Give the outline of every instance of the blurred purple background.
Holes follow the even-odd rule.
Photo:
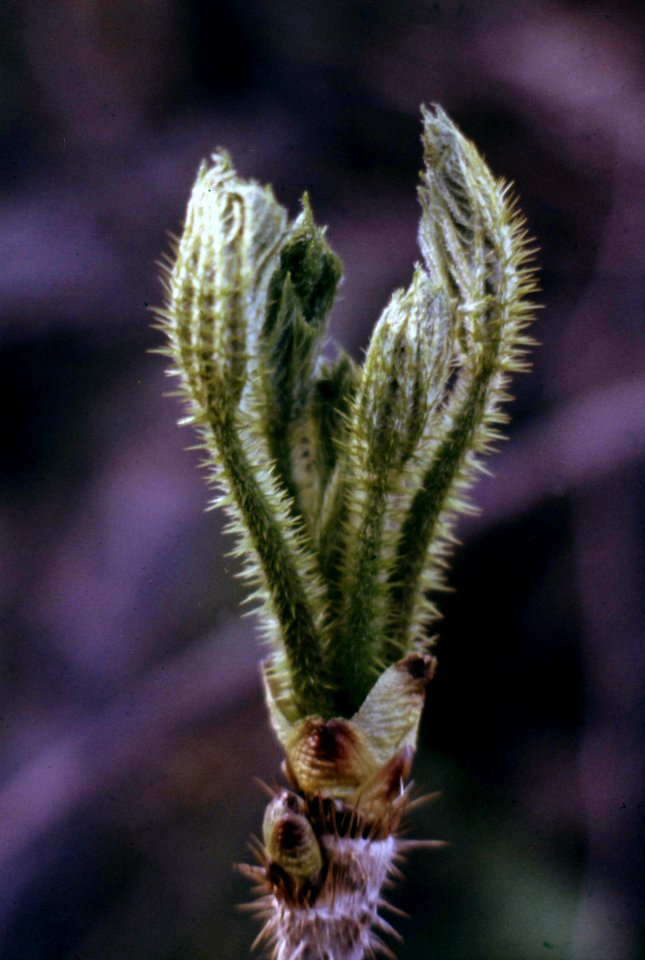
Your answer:
[[[537,319],[533,374],[515,380],[512,435],[475,494],[483,515],[463,524],[440,632],[440,672],[429,695],[415,779],[443,797],[412,816],[411,833],[449,838],[450,849],[412,856],[394,901],[409,912],[399,960],[636,960],[642,956],[643,629],[645,430],[645,7],[638,3],[417,0],[236,0],[15,0],[0,7],[0,181],[0,296],[4,425],[0,559],[3,621],[0,816],[0,954],[3,960],[206,960],[247,957],[256,928],[233,909],[249,892],[230,864],[248,858],[245,839],[260,826],[264,797],[252,777],[277,777],[279,756],[264,718],[252,621],[237,614],[241,591],[217,513],[203,513],[208,494],[167,386],[147,306],[162,301],[156,262],[178,229],[197,164],[219,144],[228,147],[242,173],[270,183],[294,215],[304,189],[347,269],[331,331],[357,358],[390,291],[408,282],[416,252],[419,103],[439,101],[482,149],[495,172],[514,181],[540,253],[543,310]]]

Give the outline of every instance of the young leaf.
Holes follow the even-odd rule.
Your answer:
[[[385,666],[387,575],[406,499],[404,485],[417,468],[414,461],[426,424],[449,376],[449,310],[444,294],[419,267],[408,291],[396,291],[377,325],[369,345],[361,377],[350,414],[348,434],[344,446],[343,468],[348,479],[344,524],[345,550],[342,584],[342,606],[329,643],[331,670],[338,691],[337,702],[343,713],[357,709]]]
[[[262,382],[262,400],[260,411],[263,431],[279,480],[293,501],[295,515],[313,527],[323,481],[320,475],[316,446],[318,440],[309,421],[316,373],[328,316],[342,272],[341,264],[330,248],[321,229],[315,226],[308,199],[305,194],[302,214],[296,221],[282,247],[268,287],[267,306],[259,344],[260,371]]]
[[[219,501],[233,519],[230,528],[238,537],[238,551],[246,559],[245,575],[257,586],[255,597],[262,602],[268,636],[282,654],[275,662],[284,664],[284,682],[300,713],[329,710],[329,692],[321,681],[323,663],[320,631],[323,592],[313,551],[295,517],[294,505],[266,455],[254,420],[253,383],[261,356],[262,319],[267,309],[269,283],[277,267],[279,254],[289,240],[286,213],[275,200],[270,189],[239,179],[225,153],[215,154],[211,168],[202,164],[189,202],[184,230],[178,245],[176,260],[167,277],[168,303],[160,318],[170,344],[166,352],[171,356],[189,406],[188,421],[198,424],[214,482],[223,491]]]
[[[472,143],[465,138],[440,108],[423,111],[425,172],[419,193],[422,207],[419,239],[428,272],[450,295],[455,337],[453,348],[454,383],[426,434],[423,450],[424,467],[398,540],[395,561],[389,573],[389,637],[387,662],[392,662],[416,644],[423,643],[428,623],[436,614],[425,593],[441,586],[454,515],[469,508],[463,496],[480,467],[478,455],[489,452],[498,435],[495,426],[506,421],[501,408],[511,372],[526,370],[526,349],[533,341],[524,334],[534,309],[530,296],[537,290],[524,221],[509,198],[509,187],[494,178]]]

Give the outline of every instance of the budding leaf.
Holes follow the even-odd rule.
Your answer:
[[[431,410],[439,397],[448,377],[450,319],[447,298],[440,288],[433,284],[424,269],[417,269],[411,287],[406,291],[397,291],[378,323],[372,336],[365,361],[361,385],[357,399],[354,430],[358,441],[365,449],[356,452],[357,466],[367,477],[380,476],[384,480],[390,471],[399,469],[416,450]]]
[[[167,280],[168,302],[160,317],[169,341],[168,353],[176,366],[170,372],[180,377],[192,421],[198,424],[211,473],[231,518],[230,530],[238,536],[238,551],[245,561],[244,576],[254,584],[269,638],[277,646],[293,702],[301,712],[330,709],[328,692],[320,680],[324,668],[320,629],[324,588],[319,578],[314,551],[298,525],[294,507],[270,459],[257,414],[257,382],[263,378],[262,332],[268,303],[268,286],[279,262],[279,255],[290,234],[285,210],[276,202],[270,189],[239,178],[225,152],[215,154],[211,167],[202,164],[188,206],[185,225]]]
[[[423,643],[428,625],[437,615],[426,594],[442,586],[455,515],[470,508],[464,495],[472,483],[482,454],[489,452],[498,436],[496,425],[506,421],[500,406],[509,398],[506,392],[510,373],[527,369],[525,355],[532,342],[525,332],[535,308],[530,299],[536,288],[524,221],[509,198],[509,186],[494,178],[473,144],[463,136],[440,108],[423,111],[424,126],[423,137],[425,168],[419,193],[422,209],[419,240],[429,274],[443,287],[451,302],[453,338],[452,351],[453,380],[425,445],[424,464],[398,538],[395,558],[389,570],[388,659],[396,659],[414,643]]]
[[[359,374],[357,366],[347,354],[342,353],[334,364],[324,365],[314,385],[311,408],[318,440],[319,469],[324,490],[338,461],[339,453],[346,435],[348,413],[356,388]]]
[[[418,241],[423,259],[407,289],[395,292],[377,324],[361,368],[339,351],[335,364],[324,359],[327,319],[343,271],[321,228],[315,225],[306,194],[301,215],[291,224],[269,188],[241,179],[223,151],[200,168],[167,282],[168,303],[161,315],[173,367],[188,400],[189,418],[200,428],[207,459],[236,533],[247,576],[254,584],[271,645],[273,697],[289,725],[317,716],[326,731],[328,720],[355,717],[384,670],[428,645],[427,627],[437,615],[431,595],[442,586],[455,515],[470,508],[465,496],[481,460],[496,438],[510,373],[524,369],[535,282],[524,226],[504,183],[495,179],[476,149],[439,108],[423,110],[424,169],[419,194],[422,209]],[[357,741],[370,743],[359,723]]]
[[[374,929],[391,930],[378,912],[383,885],[404,842],[394,837],[409,801],[407,789],[426,686],[436,670],[426,630],[437,614],[431,594],[442,586],[455,516],[470,508],[465,494],[498,432],[510,372],[524,370],[534,279],[523,223],[503,183],[495,179],[475,148],[439,108],[423,111],[424,168],[420,190],[419,243],[423,259],[407,289],[395,292],[375,328],[362,367],[335,349],[336,362],[324,359],[327,320],[342,271],[304,196],[302,213],[292,225],[269,189],[239,178],[223,151],[200,168],[167,282],[168,302],[160,317],[191,420],[199,427],[208,465],[237,539],[245,576],[253,583],[271,652],[263,667],[269,720],[284,751],[288,789],[273,795],[264,818],[260,865],[246,869],[267,890],[260,903],[267,919],[262,935],[279,958],[372,956],[384,947]]]
[[[448,379],[451,354],[451,318],[449,301],[440,287],[433,283],[424,269],[418,267],[408,291],[397,291],[384,311],[372,336],[349,417],[350,427],[345,443],[345,470],[350,479],[345,496],[344,531],[348,548],[344,551],[341,587],[342,602],[332,648],[334,656],[333,673],[343,677],[343,691],[336,704],[342,712],[358,707],[385,665],[388,589],[386,575],[394,547],[393,535],[402,522],[406,504],[405,485],[416,476],[426,427]]]
[[[184,230],[177,249],[177,258],[168,280],[171,309],[164,312],[166,328],[189,385],[194,415],[199,419],[219,405],[228,409],[238,403],[247,378],[248,360],[264,308],[270,268],[286,228],[286,212],[275,200],[270,189],[238,180],[227,153],[219,152],[213,156],[212,166],[201,165],[189,202]]]
[[[322,230],[315,226],[308,199],[305,194],[302,214],[295,222],[280,250],[278,261],[269,283],[266,312],[259,343],[260,367],[263,390],[262,417],[270,455],[275,462],[281,481],[292,500],[297,515],[308,514],[311,521],[322,486],[316,447],[319,440],[308,421],[313,398],[315,378],[328,316],[342,272],[340,261],[332,252]],[[309,472],[301,469],[306,459]]]

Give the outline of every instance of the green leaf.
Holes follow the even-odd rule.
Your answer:
[[[189,202],[185,227],[167,276],[168,304],[160,314],[174,368],[188,403],[188,421],[198,426],[212,476],[231,521],[272,645],[272,682],[286,716],[352,716],[386,667],[427,644],[427,626],[438,615],[430,595],[443,586],[455,515],[471,508],[464,496],[497,436],[510,373],[524,370],[535,280],[524,225],[504,183],[495,179],[474,147],[439,108],[423,111],[424,172],[419,192],[422,212],[418,238],[423,258],[408,289],[396,291],[376,326],[361,369],[342,353],[333,365],[322,359],[327,320],[342,273],[342,266],[314,221],[306,194],[301,214],[292,225],[269,188],[239,178],[225,152],[216,153],[211,166],[202,165]]]
[[[348,479],[345,492],[345,545],[341,586],[342,603],[327,646],[338,704],[344,713],[357,708],[384,667],[387,588],[387,572],[405,499],[405,485],[416,469],[414,461],[426,424],[448,377],[449,314],[442,291],[431,283],[425,271],[418,268],[408,291],[396,291],[373,333],[349,418],[349,427],[344,446],[344,470]]]
[[[524,221],[509,198],[509,187],[494,178],[472,143],[466,139],[440,108],[423,111],[425,171],[419,193],[422,207],[420,244],[428,272],[450,295],[455,337],[453,345],[453,383],[428,431],[424,454],[425,463],[410,508],[402,524],[395,560],[389,574],[389,639],[386,662],[393,662],[424,639],[428,623],[437,615],[425,592],[441,588],[455,515],[470,508],[464,495],[480,466],[479,455],[489,452],[499,435],[495,427],[507,420],[500,406],[509,399],[506,391],[510,372],[526,370],[526,348],[533,342],[524,333],[535,309],[529,297],[537,290]]]
[[[262,399],[263,432],[280,481],[292,500],[295,514],[313,526],[324,479],[320,474],[316,445],[319,438],[312,431],[310,416],[317,370],[328,316],[342,272],[340,261],[332,252],[322,230],[315,226],[307,195],[303,199],[303,211],[292,227],[282,247],[269,284],[266,313],[259,344]]]
[[[270,189],[239,179],[226,155],[219,153],[210,168],[202,165],[187,208],[186,222],[167,281],[168,303],[160,315],[174,365],[171,374],[179,375],[190,412],[188,421],[198,424],[212,479],[222,494],[216,501],[224,506],[232,520],[229,529],[238,536],[238,551],[245,560],[244,574],[256,587],[255,597],[261,601],[268,638],[284,653],[285,677],[293,702],[302,713],[329,710],[329,693],[321,679],[323,666],[320,626],[323,614],[323,588],[317,573],[314,553],[294,517],[294,506],[274,472],[263,447],[253,399],[253,375],[262,359],[258,354],[271,277],[275,275],[278,255],[288,240],[285,211],[276,202]]]

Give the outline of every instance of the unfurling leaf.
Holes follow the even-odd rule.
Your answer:
[[[427,629],[437,615],[432,594],[443,585],[455,516],[471,508],[465,495],[497,437],[510,373],[524,370],[535,283],[524,225],[504,183],[495,179],[475,148],[439,108],[423,111],[424,170],[419,193],[422,211],[418,237],[423,263],[416,267],[409,288],[395,292],[375,328],[362,366],[325,342],[327,322],[343,268],[315,223],[306,194],[301,215],[291,224],[270,189],[240,178],[223,151],[200,168],[167,282],[168,302],[160,315],[173,367],[188,405],[188,418],[199,427],[207,462],[245,562],[244,575],[253,582],[271,652],[263,666],[270,722],[284,751],[288,789],[277,792],[266,810],[259,866],[245,869],[263,887],[264,938],[274,945],[274,960],[360,960],[383,947],[377,931],[394,932],[379,914],[382,889],[405,842],[398,839],[426,687],[436,668]]]

